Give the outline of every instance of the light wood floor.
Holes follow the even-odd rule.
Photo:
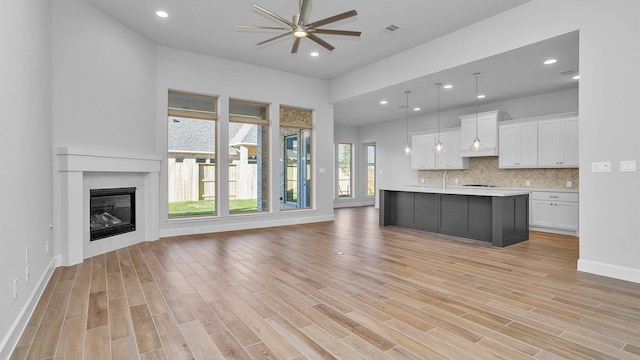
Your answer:
[[[577,272],[578,240],[574,237],[532,232],[531,240],[503,249],[491,247],[487,244],[392,227],[378,228],[376,208],[336,209],[336,221],[256,230],[175,237],[133,246],[86,260],[83,264],[56,269],[11,359],[335,359],[531,359],[640,359],[640,285]]]

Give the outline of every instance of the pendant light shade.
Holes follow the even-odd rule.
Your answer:
[[[435,145],[433,151],[437,154],[439,154],[444,151],[444,149],[443,145],[440,140],[440,89],[441,83],[436,83],[437,91],[437,132]]]
[[[406,97],[406,103],[405,107],[406,111],[406,143],[405,148],[404,148],[402,153],[406,156],[410,156],[412,153],[409,136],[409,95],[410,91],[405,91]]]
[[[477,72],[473,74],[475,77],[475,101],[476,123],[476,135],[470,147],[471,151],[479,151],[484,149],[484,147],[481,142],[478,136],[478,78],[480,74],[481,73]]]

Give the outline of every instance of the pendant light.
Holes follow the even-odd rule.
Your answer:
[[[478,77],[481,73],[477,72],[473,74],[475,77],[475,100],[476,122],[476,135],[474,140],[470,147],[471,151],[479,151],[483,149],[484,147],[481,142],[478,136]]]
[[[408,156],[410,156],[412,152],[410,147],[409,130],[409,95],[410,91],[405,91],[406,97],[406,107],[405,105],[406,113],[406,145],[404,149],[403,150],[403,155]]]
[[[437,154],[439,154],[444,151],[444,148],[440,140],[440,89],[441,83],[436,83],[437,91],[437,133],[436,142],[433,151]]]

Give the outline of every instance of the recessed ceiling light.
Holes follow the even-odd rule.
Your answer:
[[[382,100],[379,102],[381,105],[385,105],[388,104],[388,101],[384,100]]]
[[[443,88],[446,89],[450,89],[454,86],[450,84],[446,84],[448,85],[444,85]]]
[[[416,107],[412,110],[416,111],[420,111],[422,109],[420,107]]]
[[[553,64],[557,62],[557,59],[549,59],[543,62],[545,63],[543,64],[548,65]]]
[[[486,97],[485,95],[481,94],[477,96],[478,99],[482,99]]]
[[[573,77],[574,80],[579,80],[580,79],[580,75],[576,75],[574,76]]]
[[[319,56],[319,53],[314,51],[315,52],[312,52],[311,51],[310,56],[315,57]]]
[[[165,11],[160,10],[156,12],[156,15],[159,17],[163,18],[167,18],[169,16],[167,12]]]

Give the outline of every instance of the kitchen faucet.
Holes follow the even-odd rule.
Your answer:
[[[446,190],[446,181],[448,173],[448,171],[444,171],[443,175],[442,190]]]

